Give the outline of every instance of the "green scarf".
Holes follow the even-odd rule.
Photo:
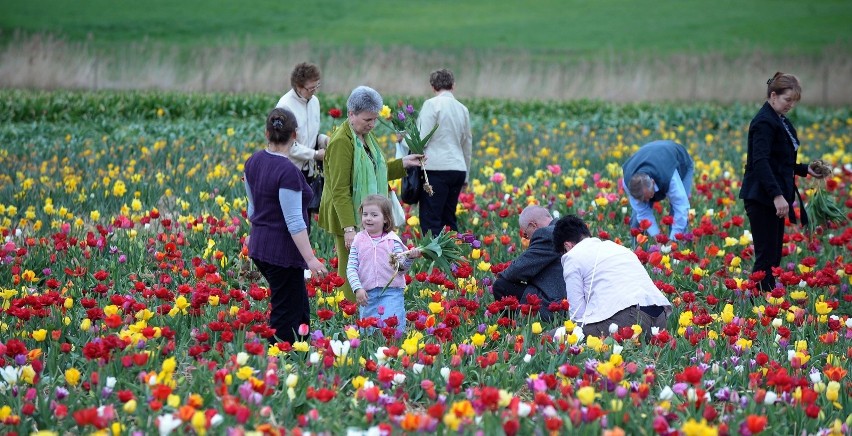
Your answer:
[[[383,155],[376,142],[373,133],[368,133],[366,137],[373,160],[368,154],[364,144],[362,144],[351,125],[347,122],[353,138],[353,146],[354,152],[352,178],[353,204],[355,211],[355,222],[360,226],[360,216],[358,210],[364,198],[372,194],[388,195],[387,165]]]

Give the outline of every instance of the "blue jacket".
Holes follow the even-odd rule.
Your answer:
[[[636,173],[644,173],[649,175],[659,189],[648,203],[652,204],[666,197],[674,171],[677,170],[681,177],[685,177],[693,165],[691,157],[683,146],[675,142],[667,140],[659,140],[645,144],[632,156],[622,166],[625,186]]]

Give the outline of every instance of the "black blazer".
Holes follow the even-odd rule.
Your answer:
[[[560,302],[567,297],[561,261],[562,254],[556,251],[553,244],[553,231],[555,227],[555,219],[550,225],[536,229],[531,237],[529,247],[511,263],[509,267],[500,273],[500,277],[514,283],[526,283],[527,287],[524,294],[535,293],[543,300],[541,309],[546,309],[551,302]]]
[[[779,116],[767,101],[749,125],[747,159],[739,199],[752,200],[770,206],[774,205],[773,198],[782,194],[789,204],[793,203],[796,194],[795,175],[804,177],[808,175],[807,164],[797,164],[797,151]],[[798,142],[796,131],[788,120],[789,131]]]

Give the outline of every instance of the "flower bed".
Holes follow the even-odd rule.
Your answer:
[[[60,433],[177,431],[184,432],[435,432],[631,434],[641,433],[848,434],[852,416],[850,361],[852,357],[852,296],[850,292],[852,231],[848,221],[814,229],[788,228],[779,280],[785,287],[768,294],[756,293],[750,271],[753,252],[738,189],[749,111],[719,108],[709,111],[671,106],[620,108],[621,114],[579,109],[570,120],[548,116],[546,109],[512,117],[479,110],[474,115],[474,173],[459,206],[466,262],[449,275],[415,262],[406,294],[408,331],[398,336],[393,328],[362,334],[356,308],[336,291],[340,276],[309,282],[313,317],[305,343],[266,345],[268,291],[250,266],[242,244],[247,231],[240,165],[261,145],[264,113],[207,117],[195,106],[210,103],[197,96],[179,119],[169,119],[170,106],[115,118],[55,119],[38,124],[17,120],[0,128],[0,221],[0,432],[27,434],[42,429]],[[583,214],[595,236],[621,241],[630,239],[627,199],[619,187],[620,163],[639,145],[661,137],[683,142],[697,161],[689,236],[680,242],[640,238],[636,253],[676,308],[669,325],[648,344],[638,344],[629,328],[605,340],[568,336],[555,340],[547,333],[561,325],[572,331],[566,305],[554,308],[556,321],[544,324],[534,317],[536,301],[517,302],[521,315],[509,320],[487,290],[491,280],[524,246],[517,223],[517,212],[530,202],[547,205],[557,212]],[[824,187],[848,216],[852,207],[849,110],[803,111],[801,162],[819,158],[837,168]],[[311,235],[315,249],[330,266],[336,266],[331,239],[318,230]],[[233,97],[213,97],[223,107],[253,108],[260,105]],[[416,215],[409,211],[403,239],[419,237]],[[814,186],[800,179],[805,198]]]

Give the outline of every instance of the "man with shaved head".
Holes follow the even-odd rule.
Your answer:
[[[552,318],[548,306],[552,303],[566,299],[566,294],[561,262],[561,256],[553,247],[552,236],[554,227],[553,218],[546,208],[536,205],[526,206],[519,216],[519,224],[522,235],[529,240],[529,246],[509,267],[498,275],[492,288],[495,300],[511,296],[517,298],[519,302],[526,303],[528,295],[534,295],[541,299],[539,313],[542,319],[548,321]]]

